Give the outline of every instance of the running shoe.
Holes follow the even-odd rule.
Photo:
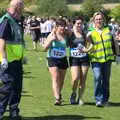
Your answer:
[[[99,102],[96,102],[96,107],[103,107],[103,105],[101,101],[97,101]]]
[[[61,100],[60,99],[56,99],[54,105],[58,106],[61,105]]]
[[[76,104],[77,103],[76,100],[76,93],[72,93],[70,97],[70,104]]]
[[[82,99],[78,99],[77,102],[79,105],[84,105],[84,103]]]

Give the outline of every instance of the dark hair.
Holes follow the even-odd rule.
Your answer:
[[[56,26],[61,26],[59,25],[66,26],[66,21],[64,19],[60,18],[61,19],[57,19],[56,22]]]
[[[83,22],[83,17],[79,16],[76,16],[73,21],[73,23],[74,25],[77,20],[82,20]]]
[[[46,22],[45,21],[42,17],[40,22],[42,23]]]

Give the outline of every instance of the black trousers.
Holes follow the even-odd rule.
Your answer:
[[[1,82],[0,89],[0,116],[2,116],[6,109],[7,105],[9,105],[10,112],[10,116],[15,116],[19,114],[19,110],[18,106],[20,102],[21,97],[22,87],[23,71],[22,62],[20,61],[14,61],[8,64],[8,69],[4,70],[1,67],[0,70],[0,84]]]

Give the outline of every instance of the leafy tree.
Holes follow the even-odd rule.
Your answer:
[[[82,6],[82,11],[85,16],[86,16],[86,19],[90,18],[91,16],[92,18],[93,13],[97,11],[100,11],[102,8],[102,2],[103,4],[104,0],[85,0]]]
[[[80,3],[86,1],[84,0],[67,0],[69,4],[70,2],[70,4],[73,3]],[[120,0],[103,0],[107,3],[115,3],[120,2]]]
[[[120,0],[106,0],[104,1],[111,3],[109,2],[113,3],[120,2]]]
[[[70,4],[76,3],[74,4],[78,3],[81,3],[85,0],[68,0],[66,1]]]
[[[57,16],[61,15],[62,16],[66,16],[66,15],[68,12],[67,1],[65,0],[37,0],[37,13],[44,16]]]
[[[6,10],[5,8],[0,8],[0,17],[4,15],[2,14],[5,14]]]
[[[116,18],[119,23],[120,23],[120,5],[118,5],[118,6],[112,9],[110,13],[110,16]]]

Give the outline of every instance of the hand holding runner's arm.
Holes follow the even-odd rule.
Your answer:
[[[89,32],[86,38],[86,41],[87,45],[86,46],[83,50],[83,52],[87,53],[88,52],[92,50],[93,46],[93,42],[92,42],[90,33]]]

